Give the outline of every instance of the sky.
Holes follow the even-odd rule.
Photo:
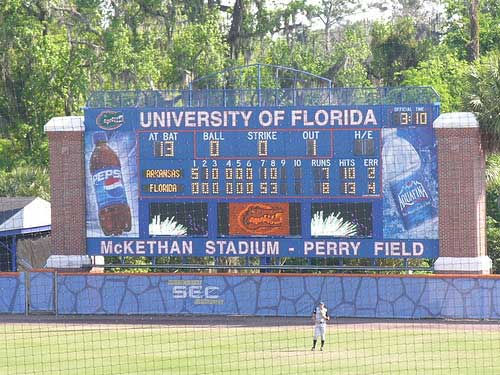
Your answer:
[[[360,8],[352,13],[354,14],[347,17],[347,21],[354,22],[364,20],[386,20],[390,19],[394,11],[398,10],[399,0],[359,0]],[[436,12],[440,13],[444,12],[444,8],[443,4],[436,5],[436,1],[442,3],[438,0],[424,0],[424,6],[421,11],[433,13]],[[291,0],[269,0],[269,4],[275,4],[278,6],[282,6],[291,2]],[[318,5],[320,4],[320,0],[308,0],[306,4]],[[383,10],[372,4],[376,2],[382,5]],[[318,21],[318,25],[312,25],[318,28],[322,28],[321,21]],[[234,0],[225,0],[228,4],[234,4]],[[305,16],[303,21],[306,21]]]

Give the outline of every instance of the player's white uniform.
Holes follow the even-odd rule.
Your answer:
[[[321,337],[321,340],[324,341],[326,336],[326,322],[328,315],[327,309],[324,306],[322,307],[319,307],[319,306],[314,309],[313,314],[315,320],[314,335],[314,340],[317,340],[318,337]]]

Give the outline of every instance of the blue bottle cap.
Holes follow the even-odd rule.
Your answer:
[[[107,136],[105,132],[95,132],[93,135],[93,143],[96,144],[99,142],[107,142]]]

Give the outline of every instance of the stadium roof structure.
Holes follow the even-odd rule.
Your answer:
[[[4,236],[31,233],[50,230],[51,226],[51,208],[50,203],[40,198],[34,197],[0,197],[0,236]]]
[[[17,238],[26,235],[51,231],[51,206],[49,202],[43,199],[36,197],[0,197],[0,245],[8,251],[12,256],[12,271],[15,271],[17,266]]]

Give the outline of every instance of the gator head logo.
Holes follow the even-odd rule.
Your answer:
[[[124,116],[122,112],[114,111],[103,111],[98,115],[96,119],[96,123],[98,127],[104,130],[113,130],[118,128],[122,126],[124,122]]]
[[[288,204],[284,203],[244,203],[242,204],[234,203],[230,205],[230,230],[231,234],[275,235],[285,235],[289,234],[289,213]]]

